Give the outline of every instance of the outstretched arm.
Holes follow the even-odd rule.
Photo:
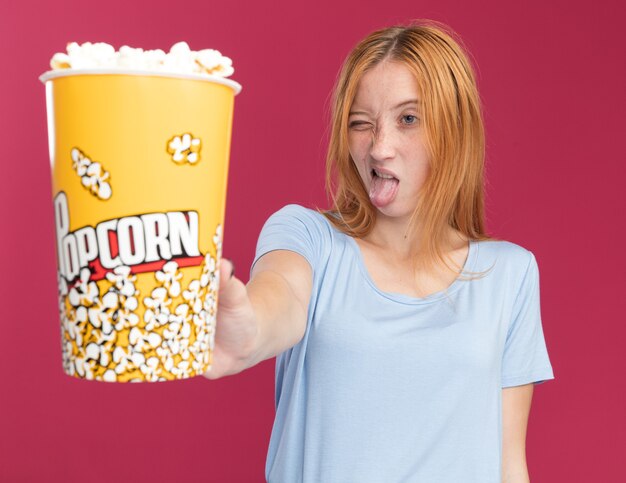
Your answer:
[[[304,335],[312,286],[312,269],[304,257],[290,250],[274,250],[263,255],[254,265],[250,280],[246,286],[238,279],[230,276],[232,265],[223,258],[221,268],[215,344],[211,369],[203,375],[209,379],[215,379],[240,372],[266,359],[273,357],[298,343]]]

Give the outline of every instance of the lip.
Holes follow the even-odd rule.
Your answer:
[[[375,170],[380,173],[392,176],[397,179],[399,180],[398,176],[393,172],[387,169],[375,166],[371,166],[370,174],[373,178],[373,175],[372,170]]]

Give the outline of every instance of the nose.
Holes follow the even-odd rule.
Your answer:
[[[393,137],[389,130],[382,127],[381,125],[372,129],[372,142],[370,152],[371,157],[379,161],[392,158],[395,154],[395,150],[394,146]]]

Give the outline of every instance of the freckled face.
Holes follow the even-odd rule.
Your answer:
[[[410,70],[399,62],[387,61],[377,65],[361,77],[350,112],[348,123],[348,136],[350,153],[372,202],[377,209],[379,215],[391,217],[407,217],[411,215],[419,198],[419,192],[429,172],[429,161],[426,149],[419,105],[420,101],[418,84]]]

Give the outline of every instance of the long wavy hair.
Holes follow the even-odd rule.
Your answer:
[[[372,204],[349,151],[348,138],[348,117],[360,80],[364,74],[382,61],[394,61],[404,64],[414,75],[420,91],[425,143],[430,160],[429,174],[421,189],[419,201],[411,216],[408,230],[417,242],[413,254],[413,266],[427,269],[441,262],[449,269],[454,271],[447,262],[444,253],[450,226],[472,240],[494,240],[485,232],[483,179],[485,147],[484,127],[474,71],[462,46],[462,41],[445,25],[432,20],[417,20],[406,26],[394,26],[373,32],[360,42],[348,55],[340,71],[333,90],[331,105],[331,129],[326,161],[326,192],[332,206],[330,210],[317,209],[339,230],[352,237],[363,238],[372,231],[376,221],[376,209]],[[420,222],[419,227],[413,221],[417,218]]]

